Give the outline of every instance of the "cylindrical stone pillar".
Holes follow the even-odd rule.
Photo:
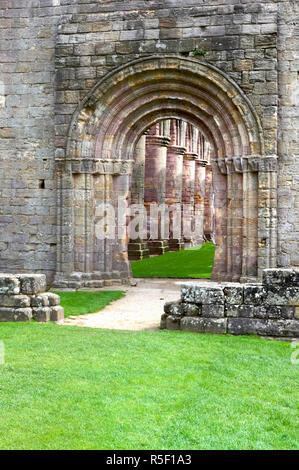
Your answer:
[[[185,245],[185,249],[187,247],[193,246],[192,232],[194,228],[193,226],[194,210],[194,191],[195,169],[195,162],[197,154],[190,152],[186,152],[183,156],[183,163],[182,186],[182,202],[183,206],[182,221],[182,228]]]
[[[183,217],[182,224],[185,247],[193,246],[194,242],[193,238],[194,226],[194,211],[195,167],[195,161],[198,155],[197,150],[198,130],[191,125],[187,123],[185,137],[186,149],[187,149],[183,157],[182,189]]]
[[[212,207],[213,201],[212,172],[212,168],[209,164],[206,166],[205,185],[204,210],[204,237],[206,241],[212,241],[213,237],[213,212]]]
[[[151,238],[151,231],[153,227],[158,225],[158,238],[153,239],[149,239],[148,243],[149,249],[151,254],[163,254],[169,250],[168,241],[163,238],[163,232],[161,235],[160,216],[159,211],[151,210],[151,206],[155,205],[159,206],[165,204],[166,186],[166,170],[167,148],[170,141],[169,137],[162,134],[166,127],[163,123],[158,123],[151,127],[146,138],[145,180],[144,189],[144,203],[147,210],[148,218],[148,234]]]
[[[140,211],[144,206],[144,191],[145,169],[146,145],[146,136],[144,133],[141,137],[137,143],[135,149],[135,161],[132,174],[131,183],[131,191],[130,204],[140,205]],[[129,260],[138,260],[150,257],[149,256],[149,251],[147,242],[142,239],[142,237],[138,237],[130,240],[128,244],[128,254]],[[143,227],[139,227],[140,234]],[[141,214],[139,219],[142,220]]]
[[[205,189],[205,185],[206,169],[207,161],[205,160],[195,159],[195,171],[194,194],[194,216],[196,229],[195,231],[196,235],[195,240],[196,245],[201,245],[204,241],[204,211]]]
[[[169,239],[169,247],[170,251],[176,251],[184,248],[184,242],[180,235],[177,234],[177,217],[180,218],[182,199],[182,184],[183,162],[183,155],[185,152],[186,148],[179,144],[181,143],[181,121],[171,119],[170,130],[171,141],[167,148],[166,177],[166,203],[171,209],[169,213],[170,230]]]

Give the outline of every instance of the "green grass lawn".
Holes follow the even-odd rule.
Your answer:
[[[131,263],[133,275],[135,277],[158,277],[181,278],[211,278],[215,249],[214,243],[210,242],[198,247],[194,247],[190,249],[174,252],[170,252],[163,255],[132,262]]]
[[[0,339],[5,343],[5,364],[0,366],[0,449],[243,449],[298,449],[298,389],[297,385],[298,369],[290,360],[292,350],[288,343],[269,341],[253,337],[238,337],[215,335],[204,335],[173,331],[131,332],[60,326],[53,324],[8,324],[0,324]]]
[[[61,304],[64,308],[65,312],[65,317],[78,315],[97,312],[101,310],[112,302],[121,298],[125,295],[123,291],[101,291],[99,292],[54,292],[59,295],[61,300]]]

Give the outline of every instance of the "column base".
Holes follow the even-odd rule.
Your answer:
[[[137,260],[141,260],[147,258],[149,258],[149,251],[148,244],[145,242],[130,242],[128,245],[128,259],[131,261]]]
[[[193,239],[193,246],[196,246],[201,247],[204,243],[204,239],[202,238],[195,238],[197,239]]]
[[[190,248],[194,246],[194,242],[193,239],[184,239],[184,249],[186,249]]]
[[[73,290],[85,288],[90,289],[97,289],[101,288],[105,286],[116,285],[130,285],[130,278],[129,273],[125,272],[116,271],[108,272],[99,272],[95,271],[91,273],[75,272],[67,274],[65,273],[56,273],[56,275],[53,284],[51,285],[51,289],[64,289]]]
[[[169,239],[169,251],[177,251],[184,250],[185,244],[183,239]]]
[[[204,233],[204,239],[208,242],[209,242],[213,241],[213,237],[212,233],[208,232],[205,232],[207,233]]]
[[[156,241],[148,241],[148,245],[150,254],[153,255],[162,255],[169,251],[169,247],[168,240],[158,240]]]

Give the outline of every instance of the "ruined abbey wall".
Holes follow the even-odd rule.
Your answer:
[[[55,159],[64,158],[69,125],[78,104],[100,79],[117,67],[136,59],[153,55],[190,56],[217,67],[238,84],[250,100],[261,122],[266,155],[278,155],[277,196],[269,198],[266,193],[264,206],[265,224],[273,222],[272,230],[278,234],[277,259],[278,266],[298,265],[299,200],[298,151],[298,24],[299,7],[296,1],[198,0],[128,0],[124,1],[52,0],[0,0],[0,9],[0,272],[40,272],[47,274],[49,283],[54,279],[57,263],[57,183]]]

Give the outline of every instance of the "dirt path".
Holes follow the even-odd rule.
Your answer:
[[[164,303],[170,301],[178,300],[180,296],[180,285],[188,282],[188,280],[183,279],[147,279],[137,280],[137,286],[133,287],[120,288],[126,290],[126,297],[114,302],[99,312],[91,314],[82,315],[75,317],[70,317],[64,320],[64,325],[75,325],[83,327],[101,328],[125,330],[146,330],[159,328],[160,320],[163,310]],[[115,290],[118,288],[106,288],[103,290]],[[197,282],[203,282],[201,279]],[[192,283],[198,280],[192,281]]]

